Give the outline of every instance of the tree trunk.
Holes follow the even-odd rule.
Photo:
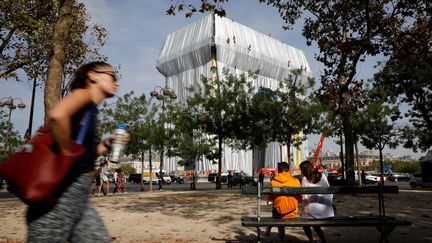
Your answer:
[[[159,190],[162,190],[163,186],[163,168],[164,164],[163,166],[164,160],[164,148],[163,143],[161,148],[160,155],[160,163],[159,178],[159,182],[158,180],[159,186]]]
[[[352,126],[349,114],[346,112],[342,112],[342,115],[341,115],[344,133],[345,143],[345,170],[341,171],[346,173],[346,178],[347,184],[352,187],[355,183],[354,164],[354,151],[353,147],[354,143],[354,138]]]
[[[287,153],[288,163],[290,166],[290,168],[293,168],[293,162],[291,160],[291,149],[290,151],[291,144],[291,136],[289,136],[290,138],[288,138],[287,143]]]
[[[197,180],[196,175],[196,159],[194,162],[193,170],[192,179],[191,190],[196,190],[196,178]]]
[[[152,151],[150,146],[149,153],[149,168],[150,166],[149,170],[150,174],[149,183],[149,191],[152,192],[153,179],[152,166]]]
[[[60,100],[61,94],[63,72],[64,68],[66,43],[69,37],[69,31],[73,22],[72,15],[72,10],[75,0],[60,0],[59,17],[54,27],[54,31],[52,41],[51,55],[48,67],[48,74],[45,86],[44,96],[45,96],[44,102],[45,106],[45,122],[49,121],[48,120],[48,113],[57,103]]]
[[[380,148],[379,150],[380,166],[380,181],[382,186],[384,186],[384,178],[383,180],[384,172],[383,159],[382,150],[384,149]]]
[[[280,162],[284,161],[283,160],[283,153],[282,149],[283,151],[282,144],[279,145],[280,155]]]
[[[359,186],[363,185],[362,183],[361,172],[359,156],[358,147],[358,142],[356,137],[355,148],[355,152],[357,167],[358,178],[359,182]]]
[[[341,163],[342,171],[345,171],[344,154],[343,149],[344,144],[343,141],[343,132],[341,128],[340,135],[340,155]],[[345,178],[345,176],[343,173],[343,177]]]
[[[142,161],[141,177],[141,191],[144,191],[144,177],[143,179],[144,175],[144,164],[145,150],[144,150],[141,155],[142,158],[141,163]]]
[[[255,146],[253,146],[251,147],[252,153],[252,171],[253,171],[252,175],[254,176],[255,172],[259,169],[261,168],[258,168],[258,161],[256,160],[255,153]]]
[[[70,28],[73,22],[72,11],[74,0],[61,0],[60,3],[59,13],[59,17],[54,27],[53,35],[52,40],[52,46],[50,59],[48,69],[47,79],[45,85],[44,95],[45,115],[45,122],[49,121],[48,120],[48,113],[55,105],[59,101],[61,96],[62,80],[64,68],[65,56],[65,50],[68,38],[69,38]]]
[[[218,135],[218,172],[217,176],[219,179],[217,181],[216,186],[216,190],[221,190],[222,188],[221,176],[222,166],[222,146],[223,142],[222,140],[222,136]]]

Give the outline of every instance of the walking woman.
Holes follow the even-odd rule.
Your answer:
[[[304,210],[301,215],[303,217],[317,219],[327,218],[334,217],[334,213],[332,205],[333,194],[317,194],[315,195],[303,195]],[[302,181],[302,187],[330,187],[326,176],[318,171],[313,165],[310,161],[305,161],[300,164],[301,172],[303,176]],[[324,234],[319,226],[314,226],[313,228],[320,238],[322,243],[326,242]],[[303,227],[304,231],[310,242],[314,242],[313,240],[312,231],[310,227]]]
[[[28,233],[28,242],[110,242],[110,237],[104,224],[89,200],[89,195],[92,183],[92,178],[96,157],[107,152],[112,136],[105,142],[101,142],[97,134],[97,106],[106,99],[114,96],[118,88],[117,78],[112,66],[104,62],[92,62],[83,65],[77,69],[74,77],[70,85],[71,93],[57,104],[49,113],[49,125],[61,153],[70,153],[69,143],[76,139],[81,126],[84,121],[88,122],[87,132],[82,145],[86,151],[75,162],[69,174],[69,179],[57,204],[53,207],[47,208],[30,206],[27,213]]]
[[[110,193],[110,182],[108,176],[108,161],[104,161],[104,162],[100,164],[100,180],[101,180],[99,188],[98,196],[101,196],[101,192],[103,192],[103,195],[106,195]],[[104,184],[106,184],[106,191],[103,190]]]

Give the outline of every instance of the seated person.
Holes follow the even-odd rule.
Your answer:
[[[280,219],[292,219],[297,218],[298,214],[298,205],[301,200],[301,195],[289,196],[291,195],[274,195],[270,194],[268,199],[273,201],[273,205],[272,210],[273,218]],[[270,183],[271,187],[301,187],[299,180],[292,176],[290,172],[290,168],[288,162],[279,162],[278,165],[278,173]],[[285,231],[284,227],[278,227],[278,230],[280,241],[283,241],[285,237]],[[270,233],[271,227],[268,227],[266,232],[267,236]]]
[[[333,194],[317,194],[315,195],[303,195],[304,210],[300,216],[308,218],[319,219],[333,217],[334,213],[332,205]],[[310,161],[305,161],[300,164],[301,172],[303,176],[302,181],[302,187],[330,187],[326,176],[318,171],[313,165]],[[320,238],[322,243],[326,242],[323,232],[319,226],[314,226],[313,228]],[[314,242],[313,239],[312,232],[310,227],[303,227],[304,231],[308,238],[310,242]]]

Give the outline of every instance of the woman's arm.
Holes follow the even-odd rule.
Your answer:
[[[52,133],[56,141],[59,146],[60,151],[64,153],[70,153],[71,129],[72,125],[71,120],[74,114],[91,102],[91,97],[90,92],[85,89],[78,89],[71,92],[72,93],[63,99],[49,112],[48,117],[49,118],[48,123],[52,131]]]

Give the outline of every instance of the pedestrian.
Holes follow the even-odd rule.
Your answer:
[[[269,200],[272,201],[272,217],[276,219],[286,219],[288,220],[297,218],[298,214],[298,205],[301,200],[301,195],[279,195],[269,194]],[[272,187],[301,187],[299,180],[292,176],[290,172],[290,168],[288,162],[279,162],[278,165],[278,173],[271,182],[270,185]],[[285,237],[285,230],[283,226],[278,227],[278,232],[280,241],[283,242]],[[269,235],[272,227],[267,227],[265,234]]]
[[[68,176],[69,180],[64,186],[63,191],[56,205],[52,207],[37,205],[29,205],[27,214],[28,234],[27,241],[31,243],[36,242],[110,242],[111,239],[103,222],[89,200],[92,181],[92,175],[97,156],[105,154],[108,150],[109,145],[114,136],[110,136],[102,143],[98,136],[97,125],[97,106],[107,98],[112,97],[116,94],[118,86],[116,73],[110,65],[104,62],[92,62],[83,65],[76,70],[74,77],[70,84],[70,94],[58,102],[48,113],[48,124],[57,143],[59,151],[63,153],[70,153],[70,142],[77,138],[81,123],[87,115],[89,124],[83,143],[84,153],[75,162]]]
[[[227,176],[228,185],[228,189],[233,189],[233,176],[232,171],[229,171],[228,175]]]
[[[262,169],[261,171],[260,169],[259,176],[258,175],[259,179],[260,186],[261,188],[265,185],[263,184],[264,182],[264,178],[265,176],[263,172],[262,173]]]
[[[219,173],[216,175],[215,182],[217,186],[221,185],[221,179]]]
[[[110,182],[108,178],[108,161],[105,160],[104,162],[100,164],[100,177],[101,183],[99,187],[99,192],[98,196],[101,196],[101,191],[103,191],[104,183],[106,186],[106,191],[102,194],[105,195],[109,194],[110,190]]]
[[[241,171],[240,174],[240,190],[245,184],[245,176],[243,171]]]
[[[118,192],[121,193],[127,193],[125,188],[126,180],[125,176],[121,169],[117,169],[117,174],[116,187]]]
[[[122,170],[118,168],[116,169],[115,170],[113,174],[114,182],[114,186],[113,193],[114,195],[117,191],[118,193],[118,186],[117,188],[118,182],[117,184],[118,178],[119,169],[120,170]]]
[[[161,191],[162,191],[163,177],[164,176],[160,173],[158,174],[157,172],[158,182],[158,188],[159,186],[158,190]]]
[[[366,175],[364,170],[362,170],[361,173],[361,180],[362,186],[366,186]]]
[[[97,190],[98,190],[98,194],[96,195],[99,195],[100,191],[99,193],[99,188],[101,184],[100,173],[100,165],[99,168],[96,170],[95,170],[93,174],[94,174],[94,178],[95,186],[92,191],[92,195],[94,195],[96,191]],[[103,191],[103,188],[102,189]]]
[[[301,215],[302,217],[314,219],[320,219],[334,217],[334,213],[332,204],[333,194],[317,194],[315,195],[303,195],[304,210]],[[330,186],[326,176],[318,171],[313,165],[310,161],[303,161],[300,165],[302,176],[302,187],[328,187]],[[313,228],[320,238],[321,242],[325,243],[326,241],[323,233],[321,227],[317,226],[313,226]],[[310,242],[314,242],[313,239],[312,231],[310,227],[303,227],[304,231]]]

